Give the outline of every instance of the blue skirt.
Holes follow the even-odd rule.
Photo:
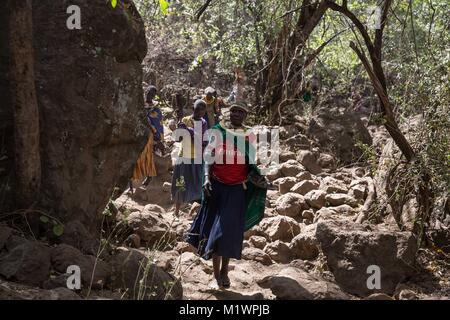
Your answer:
[[[234,185],[227,185],[212,179],[211,183],[212,185],[211,197],[205,199],[188,233],[186,241],[198,249],[198,254],[205,259],[210,259],[213,253],[223,257],[241,259],[242,247],[244,236],[244,228],[246,205],[246,193],[242,184]]]
[[[180,157],[174,167],[172,179],[171,193],[172,199],[175,203],[188,203],[194,201],[200,201],[202,196],[202,178],[203,166],[202,164],[186,163],[182,163]]]

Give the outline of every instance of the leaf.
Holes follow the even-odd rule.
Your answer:
[[[117,0],[111,0],[111,4],[114,9],[117,5]]]
[[[44,215],[40,216],[40,221],[44,223],[48,223],[49,222],[49,218],[46,216],[42,216]]]
[[[57,236],[59,237],[60,236],[64,233],[64,226],[60,224],[53,226],[53,233]]]
[[[164,15],[168,15],[169,2],[166,0],[159,0],[160,9],[161,11]]]

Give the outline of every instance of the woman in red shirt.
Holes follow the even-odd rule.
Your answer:
[[[246,208],[246,183],[249,172],[249,160],[241,146],[246,144],[242,139],[248,139],[250,130],[242,124],[247,114],[247,109],[242,104],[235,104],[230,107],[230,120],[227,124],[223,121],[220,125],[226,130],[226,138],[221,140],[222,134],[214,135],[205,151],[214,149],[214,161],[207,159],[205,154],[205,164],[203,190],[205,197],[199,212],[194,221],[188,235],[187,241],[196,247],[203,258],[208,259],[212,257],[215,281],[213,285],[217,287],[229,287],[228,266],[230,258],[241,259],[242,245],[244,238],[244,223]]]

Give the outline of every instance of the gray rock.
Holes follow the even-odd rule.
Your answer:
[[[397,284],[406,278],[414,274],[414,264],[417,247],[416,241],[411,233],[385,229],[380,226],[374,227],[370,230],[361,225],[347,221],[326,221],[317,223],[316,237],[326,257],[328,265],[338,284],[347,292],[363,296],[378,292],[389,294],[393,293]],[[368,267],[373,265],[378,266],[381,272],[381,290],[370,290],[367,285],[368,276],[372,275],[367,273]]]
[[[289,191],[303,195],[304,195],[310,191],[313,190],[318,190],[320,183],[314,180],[304,180],[306,181],[301,181],[294,185]]]
[[[258,283],[261,287],[271,289],[273,293],[278,299],[285,300],[312,300],[329,299],[334,300],[349,299],[350,297],[341,290],[337,285],[333,283],[309,274],[306,271],[292,267],[283,268],[283,269],[275,275],[266,277],[258,281]]]
[[[300,150],[297,155],[298,160],[310,173],[314,174],[318,174],[322,172],[322,169],[318,163],[316,156],[310,151],[308,150]]]

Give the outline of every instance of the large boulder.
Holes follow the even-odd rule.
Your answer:
[[[300,194],[290,192],[283,195],[277,199],[275,203],[278,214],[287,216],[291,217],[295,217],[301,214],[302,210],[308,208],[303,196],[299,195]]]
[[[111,274],[111,269],[107,263],[91,255],[85,255],[77,249],[71,246],[64,244],[62,244],[52,249],[51,259],[53,268],[60,273],[66,273],[69,266],[74,265],[80,267],[81,281],[85,289],[91,286],[94,288],[103,288],[106,284]]]
[[[322,179],[320,186],[320,189],[325,191],[327,193],[347,193],[348,189],[346,185],[341,181],[329,176],[327,176]]]
[[[411,233],[385,229],[380,226],[372,227],[365,226],[347,221],[326,221],[317,223],[316,236],[326,257],[327,263],[337,282],[347,292],[361,296],[366,296],[376,292],[390,294],[394,292],[396,285],[408,277],[414,274],[414,264],[417,247],[416,240]],[[370,266],[379,267],[381,289],[369,289],[367,283],[371,275]]]
[[[249,260],[258,262],[264,265],[270,265],[273,263],[270,257],[267,253],[260,249],[252,247],[247,247],[249,248],[244,248],[242,252],[242,258],[246,260]]]
[[[12,234],[4,243],[5,250],[0,253],[0,275],[8,279],[31,285],[41,285],[49,277],[51,262],[50,250],[47,246],[35,241],[30,241]]]
[[[148,300],[177,299],[182,299],[183,291],[181,284],[177,279],[156,265],[151,258],[146,256],[138,250],[125,248],[122,247],[117,249],[110,262],[112,266],[114,278],[112,280],[113,287],[122,289],[127,292],[128,297],[132,299]]]
[[[332,98],[323,102],[324,106],[316,110],[310,121],[307,132],[307,136],[312,139],[324,150],[328,150],[336,156],[342,164],[349,164],[361,157],[363,152],[357,145],[362,142],[371,146],[372,140],[369,132],[357,114],[337,108],[332,107],[337,103],[336,99]]]
[[[333,283],[312,275],[301,269],[293,267],[287,267],[278,272],[277,274],[265,277],[257,282],[263,288],[270,288],[277,299],[286,300],[318,300],[322,299],[333,300],[338,300],[349,299],[350,297],[341,290],[337,285]]]
[[[35,78],[40,117],[40,136],[42,171],[42,206],[51,209],[63,223],[72,220],[79,220],[92,233],[99,234],[98,223],[115,187],[124,187],[132,174],[133,167],[146,141],[148,134],[143,106],[142,75],[141,63],[147,51],[144,25],[132,1],[127,3],[119,2],[116,8],[112,8],[109,1],[97,0],[80,0],[72,2],[81,8],[81,30],[68,30],[66,26],[68,2],[64,1],[33,1],[33,36],[35,52]]]

